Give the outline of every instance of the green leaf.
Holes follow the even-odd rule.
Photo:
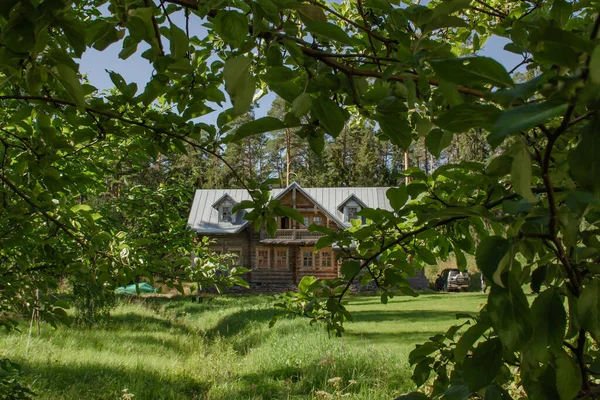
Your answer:
[[[411,199],[415,199],[421,194],[429,190],[429,188],[425,183],[417,181],[412,181],[407,185],[406,185],[408,193]]]
[[[464,379],[469,388],[473,391],[477,391],[490,384],[494,379],[500,370],[503,363],[502,352],[502,344],[498,338],[494,338],[482,342],[477,346],[473,352],[472,356],[466,359],[463,364],[464,370]]]
[[[341,132],[344,127],[346,119],[342,110],[337,103],[327,98],[322,97],[313,100],[312,109],[314,115],[329,134],[335,137]]]
[[[511,273],[508,273],[506,288],[496,285],[492,286],[488,299],[488,310],[492,325],[505,348],[511,352],[519,351],[531,339],[532,331],[529,304],[520,286]]]
[[[153,11],[151,7],[141,7],[139,8],[133,8],[128,11],[127,26],[131,35],[138,41],[144,40],[151,44],[156,41],[153,22],[152,23]]]
[[[425,140],[425,144],[427,148],[434,157],[439,158],[442,151],[446,148],[451,144],[454,135],[450,132],[439,129],[434,129],[426,136]]]
[[[439,345],[434,342],[426,342],[423,344],[417,344],[415,349],[410,352],[408,360],[410,365],[413,365],[421,361],[435,351],[439,350]]]
[[[244,42],[249,33],[249,25],[247,17],[243,14],[236,11],[220,10],[215,19],[215,30],[223,40],[234,48],[239,48]]]
[[[487,139],[491,146],[495,148],[504,142],[505,139],[511,135],[528,130],[543,123],[552,118],[564,114],[569,105],[561,100],[553,100],[542,103],[518,106],[512,109],[503,112],[492,129]]]
[[[597,337],[600,337],[600,281],[596,279],[590,282],[586,285],[577,302],[577,313],[578,319],[582,327]]]
[[[454,358],[458,363],[462,363],[465,359],[468,353],[472,348],[475,343],[490,327],[487,323],[480,322],[468,328],[458,341],[456,346],[454,350]]]
[[[476,84],[483,85],[492,85],[496,87],[510,87],[514,86],[514,82],[508,73],[501,64],[491,58],[483,57],[465,57],[463,58],[440,60],[431,61],[431,65],[437,76],[449,82],[461,85],[472,85]]]
[[[300,281],[298,285],[298,291],[302,293],[306,293],[309,289],[317,280],[318,279],[312,276],[304,276]]]
[[[302,214],[297,209],[281,205],[280,205],[276,207],[277,215],[280,216],[286,216],[301,224],[304,224],[304,218]]]
[[[493,219],[493,214],[489,212],[486,208],[480,205],[476,205],[469,207],[448,207],[432,213],[419,216],[419,222],[423,223],[435,220],[444,219],[454,217],[480,217],[488,219]]]
[[[292,80],[298,76],[297,72],[287,67],[281,66],[275,66],[267,69],[265,74],[263,75],[262,79],[268,83],[286,82]]]
[[[248,122],[244,124],[236,130],[234,134],[228,136],[223,139],[223,143],[227,143],[240,140],[246,137],[263,133],[277,130],[285,128],[285,124],[277,118],[266,116],[253,121]]]
[[[57,77],[60,82],[63,86],[67,94],[71,99],[77,106],[77,108],[81,111],[85,110],[85,103],[84,92],[79,80],[77,73],[72,68],[64,64],[60,64],[55,67]]]
[[[73,49],[76,56],[80,57],[86,49],[86,35],[85,26],[77,20],[73,19],[63,19],[59,24],[65,35],[70,45]]]
[[[251,60],[247,57],[241,56],[239,57],[231,58],[226,61],[223,72],[223,77],[225,81],[225,90],[229,93],[233,107],[233,114],[240,115],[248,111],[252,102],[255,90],[255,80],[250,71]]]
[[[302,93],[293,101],[291,111],[295,117],[300,118],[307,114],[310,110],[312,106],[312,99],[310,95],[306,93]]]
[[[582,129],[581,139],[576,148],[569,153],[568,158],[571,177],[583,188],[591,192],[600,192],[600,162],[598,158],[598,149],[600,149],[600,135],[597,134],[600,127],[600,118],[597,114],[588,125]]]
[[[532,172],[532,168],[531,157],[526,147],[523,145],[517,148],[513,158],[511,169],[511,180],[514,190],[528,202],[533,203],[537,202],[537,198],[533,193],[531,188]]]
[[[434,361],[432,357],[427,357],[417,364],[414,370],[413,374],[412,379],[418,387],[422,386],[429,378],[432,367],[429,365]]]
[[[470,104],[463,103],[452,108],[435,120],[435,124],[441,128],[459,133],[469,131],[467,130],[478,128],[490,130],[503,111],[492,105]]]
[[[433,19],[447,16],[455,12],[459,11],[468,7],[472,0],[448,0],[440,3],[433,9],[432,17]]]
[[[125,60],[135,53],[137,50],[138,43],[136,39],[131,36],[129,36],[125,38],[123,42],[123,46],[121,52],[119,52],[118,57]]]
[[[77,213],[81,211],[85,211],[88,212],[92,210],[92,208],[88,205],[80,204],[82,205],[76,205],[72,207],[71,206],[71,211],[75,213]]]
[[[327,18],[322,8],[315,5],[303,3],[298,10],[302,15],[310,20],[314,20],[319,21],[326,22]]]
[[[561,348],[555,353],[556,357],[555,361],[556,375],[556,386],[561,400],[570,400],[575,399],[581,388],[581,384],[582,380],[581,371],[578,366],[576,360],[571,357]]]
[[[315,251],[331,246],[335,241],[334,237],[329,236],[325,236],[318,239],[315,245]]]
[[[464,271],[467,267],[467,261],[465,256],[462,250],[455,244],[453,244],[453,251],[455,255],[457,266],[461,271]]]
[[[600,45],[596,45],[596,46],[592,52],[591,57],[589,63],[589,75],[592,82],[596,84],[600,84]]]
[[[430,250],[424,247],[418,247],[417,250],[417,254],[420,259],[426,263],[430,265],[437,265],[437,260],[436,258]]]
[[[406,185],[395,188],[391,188],[386,191],[386,196],[388,199],[392,208],[395,210],[399,210],[405,205],[408,200],[408,193]]]
[[[170,35],[169,39],[171,56],[176,60],[183,58],[189,50],[189,41],[187,36],[185,32],[174,24],[171,24],[170,31]]]
[[[343,262],[340,268],[340,272],[344,278],[349,279],[350,279],[358,275],[361,270],[361,263],[357,261],[352,260],[348,260]]]
[[[547,266],[543,265],[542,266],[538,266],[532,273],[531,282],[531,288],[534,293],[539,293],[541,286],[544,282],[546,280],[547,272]]]
[[[60,300],[55,301],[53,305],[53,307],[56,307],[64,309],[69,309],[70,307],[69,303],[67,301],[58,299]]]
[[[545,361],[545,357],[549,355],[548,348],[551,350],[561,350],[563,343],[567,324],[566,313],[561,299],[555,288],[551,288],[541,293],[534,301],[531,308],[531,312],[533,327],[533,336],[530,345],[530,349],[540,361]]]
[[[395,145],[404,150],[408,150],[412,142],[411,129],[405,117],[403,118],[398,115],[389,115],[377,114],[373,117],[379,124],[386,137]]]
[[[443,400],[465,400],[470,396],[471,392],[467,386],[463,385],[453,385],[444,392]]]
[[[233,206],[232,211],[232,213],[235,213],[240,210],[245,209],[251,209],[256,208],[256,203],[250,200],[243,200]]]
[[[510,250],[512,246],[512,242],[504,238],[497,236],[490,236],[483,239],[477,248],[476,257],[476,262],[478,267],[485,276],[488,282],[492,282],[498,268],[503,258]]]
[[[25,74],[26,82],[28,89],[32,92],[36,92],[40,90],[42,86],[46,83],[48,75],[47,71],[44,67],[36,65],[32,65],[26,69]]]
[[[343,29],[336,25],[324,21],[318,20],[307,19],[303,22],[305,22],[306,30],[312,34],[319,35],[324,37],[334,42],[345,44],[351,46],[357,45],[357,40],[352,39]]]

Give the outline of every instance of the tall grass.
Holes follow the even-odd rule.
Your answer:
[[[42,325],[41,336],[33,336],[26,356],[27,332],[0,335],[2,355],[20,363],[24,370],[24,379],[42,399],[124,399],[135,395],[134,399],[276,399],[327,398],[328,393],[349,393],[355,399],[387,399],[413,389],[407,358],[414,345],[445,329],[455,321],[454,313],[473,311],[484,301],[482,295],[474,294],[424,295],[414,299],[406,297],[395,298],[387,305],[382,305],[377,297],[355,297],[349,302],[356,321],[347,325],[347,333],[341,338],[330,337],[321,325],[311,325],[304,319],[280,319],[273,329],[268,329],[268,322],[277,311],[273,309],[273,298],[269,296],[228,296],[216,298],[210,303],[193,303],[187,299],[172,300],[160,299],[121,303],[113,313],[109,323],[91,329],[62,327],[55,329]]]

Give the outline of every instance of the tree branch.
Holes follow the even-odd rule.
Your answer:
[[[155,17],[153,13],[151,18],[154,30],[155,36],[156,39],[158,44],[159,49],[159,53],[160,57],[165,55],[163,46],[160,32],[158,24]],[[145,6],[154,9],[154,3],[150,0],[145,0]]]
[[[123,122],[124,123],[139,126],[158,134],[178,139],[188,144],[196,149],[211,155],[223,162],[228,169],[230,169],[235,178],[248,192],[252,198],[256,201],[253,192],[246,184],[239,174],[224,157],[215,151],[200,145],[194,142],[185,136],[176,134],[167,130],[155,127],[146,123],[126,118],[120,115],[90,107],[86,107],[85,111],[100,115]],[[1,95],[0,100],[14,100],[37,101],[66,106],[77,107],[75,103],[70,101],[41,96],[31,96],[15,95],[11,96]]]
[[[319,60],[333,68],[339,70],[347,75],[378,78],[381,79],[384,74],[377,71],[358,69],[354,68],[333,60],[329,53],[319,50],[314,49],[308,46],[303,46],[307,43],[300,41],[301,47],[301,51],[308,56]],[[460,86],[456,86],[456,90],[464,94],[484,99],[488,98],[489,93]],[[405,78],[408,78],[418,82],[418,75],[408,74],[404,75],[392,75],[387,80],[403,82]],[[428,81],[431,86],[439,86],[439,81],[429,77]]]

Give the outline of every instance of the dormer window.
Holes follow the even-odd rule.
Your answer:
[[[349,223],[355,219],[361,219],[363,224],[365,223],[365,219],[356,214],[361,210],[361,209],[367,207],[356,195],[352,194],[342,202],[338,207],[338,211],[343,215],[343,219],[344,223]]]
[[[221,221],[224,222],[231,222],[232,220],[232,207],[228,205],[225,205],[221,206]]]
[[[355,206],[347,206],[346,209],[346,222],[349,222],[354,219],[358,218],[357,214],[359,210],[359,207]]]
[[[213,206],[218,212],[218,219],[219,223],[224,222],[231,223],[235,223],[235,215],[233,212],[233,208],[236,203],[228,194],[225,194],[214,203]]]

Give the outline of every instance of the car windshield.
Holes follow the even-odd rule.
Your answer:
[[[460,272],[457,270],[452,270],[449,272],[449,276],[450,278],[453,277],[457,276]]]

